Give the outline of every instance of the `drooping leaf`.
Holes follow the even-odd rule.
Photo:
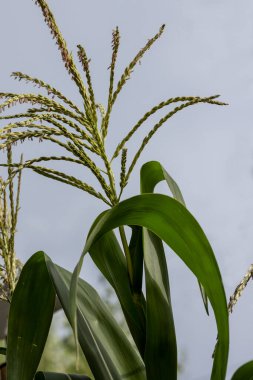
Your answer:
[[[55,291],[46,267],[43,252],[37,252],[29,259],[23,268],[12,298],[9,315],[8,324],[7,347],[7,368],[8,380],[32,380],[38,367],[47,337],[53,314],[55,301]]]
[[[182,204],[185,205],[184,199],[179,187],[172,177],[171,177],[158,161],[151,161],[144,164],[141,169],[141,193],[152,193],[158,183],[165,180],[166,181],[171,192],[174,198]]]
[[[74,271],[71,285],[70,294],[71,301],[70,310],[71,321],[75,324],[76,306],[77,282],[84,256],[89,250],[93,243],[97,241],[103,234],[121,225],[139,225],[148,229],[169,245],[178,255],[195,275],[204,288],[214,311],[218,332],[219,339],[215,353],[211,380],[222,380],[225,378],[227,363],[229,342],[228,325],[228,315],[225,294],[219,269],[212,249],[203,231],[197,222],[186,208],[177,201],[167,196],[158,194],[145,194],[125,200],[104,214],[93,229],[88,238],[80,260]]]
[[[107,380],[111,379],[115,380],[123,378],[129,380],[146,380],[144,364],[136,349],[130,343],[125,334],[115,320],[95,290],[87,283],[81,279],[78,281],[77,302],[77,322],[79,342],[93,374],[96,379]],[[72,274],[64,269],[55,265],[47,256],[47,266],[61,303],[67,317],[70,321],[70,296],[69,291]]]
[[[180,189],[178,185],[175,181],[163,167],[159,162],[155,161],[151,161],[144,164],[141,169],[141,193],[149,193],[154,192],[156,185],[160,182],[165,180],[174,198],[186,207],[185,202],[182,194]],[[199,285],[200,291],[204,306],[207,313],[209,315],[208,305],[208,301],[207,296],[202,285],[198,281]]]
[[[232,380],[253,380],[253,361],[249,361],[237,369],[235,373],[233,375],[231,379]]]

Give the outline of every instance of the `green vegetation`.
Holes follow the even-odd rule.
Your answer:
[[[111,157],[107,155],[106,139],[110,125],[110,117],[117,99],[139,61],[161,36],[164,29],[163,24],[157,34],[147,42],[126,67],[119,80],[115,83],[115,74],[120,38],[119,28],[113,30],[109,85],[106,107],[97,103],[93,89],[88,57],[83,46],[77,45],[78,57],[84,73],[79,72],[73,58],[45,0],[36,0],[53,37],[56,41],[64,64],[79,93],[83,106],[79,107],[54,87],[41,80],[19,72],[13,73],[14,78],[25,81],[46,90],[47,95],[28,93],[0,93],[2,100],[0,110],[4,111],[18,104],[33,106],[20,113],[0,116],[4,120],[14,119],[0,130],[1,149],[7,149],[7,163],[1,165],[8,168],[8,179],[1,182],[1,221],[2,293],[10,304],[6,355],[8,380],[59,379],[86,379],[85,375],[71,375],[50,372],[50,367],[37,372],[49,331],[57,297],[73,330],[79,361],[84,364],[83,356],[79,357],[80,347],[92,373],[85,373],[98,380],[133,380],[176,379],[178,368],[176,337],[170,295],[169,274],[167,268],[163,243],[167,244],[182,260],[198,280],[205,308],[208,313],[208,304],[213,309],[218,335],[213,357],[213,363],[210,380],[225,380],[229,348],[229,327],[227,302],[220,272],[212,248],[199,224],[187,209],[179,187],[159,162],[151,161],[143,165],[140,173],[141,193],[129,199],[121,200],[123,192],[142,152],[156,132],[176,113],[196,104],[203,103],[221,106],[226,104],[217,100],[217,95],[202,98],[189,96],[170,98],[156,105],[143,115],[116,146]],[[72,273],[57,265],[43,252],[37,252],[25,264],[19,276],[14,250],[14,239],[19,205],[20,175],[22,169],[30,169],[36,173],[78,188],[103,201],[107,208],[92,224],[80,259]],[[101,273],[113,288],[120,304],[130,335],[126,334],[121,325],[93,287],[79,277],[80,269],[88,252]],[[35,139],[51,142],[55,146],[62,148],[63,154],[59,156],[51,155],[13,163],[11,155],[12,146],[20,142]],[[128,157],[127,144],[148,119],[169,106],[167,113],[155,123],[143,140],[133,157]],[[97,182],[97,189],[79,177],[42,165],[60,161],[83,167],[94,175]],[[171,196],[155,194],[155,186],[162,181],[166,182]],[[112,163],[121,155],[120,173],[114,173]],[[246,280],[230,300],[230,306],[235,303]],[[126,237],[124,226],[130,226],[132,233],[129,241]],[[13,185],[17,175],[18,187],[15,203]],[[234,378],[243,379],[244,370],[239,370]],[[120,240],[116,236],[115,229],[119,229]],[[247,371],[251,364],[247,364]]]

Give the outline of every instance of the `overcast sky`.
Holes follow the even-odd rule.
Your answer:
[[[220,93],[221,99],[229,103],[229,108],[200,104],[178,114],[163,127],[144,152],[126,191],[125,197],[139,193],[139,169],[141,164],[149,160],[159,160],[179,184],[189,209],[200,223],[209,239],[216,255],[222,274],[227,295],[231,294],[253,260],[253,130],[252,126],[253,72],[253,4],[251,0],[211,0],[126,0],[89,1],[81,0],[51,0],[49,3],[71,50],[75,53],[77,43],[83,44],[92,60],[91,65],[97,101],[105,104],[106,100],[111,49],[111,31],[117,24],[122,34],[117,74],[119,76],[126,65],[134,55],[158,30],[161,24],[166,23],[166,30],[163,36],[147,54],[120,96],[112,118],[111,129],[108,138],[108,151],[112,149],[131,126],[152,106],[169,97],[189,95],[207,96]],[[27,171],[23,177],[22,199],[17,241],[17,254],[24,261],[38,250],[43,250],[60,265],[73,269],[82,249],[88,229],[96,216],[105,206],[78,190],[51,181]],[[1,47],[0,74],[1,91],[33,92],[33,88],[9,78],[11,71],[20,71],[45,80],[57,87],[74,100],[79,102],[78,94],[66,73],[58,51],[43,21],[41,13],[32,0],[8,0],[1,3],[0,22]],[[198,292],[196,280],[173,253],[168,252],[168,261],[171,280],[172,296],[180,357],[184,365],[180,380],[203,380],[209,378],[216,335],[214,317],[206,317]],[[253,294],[253,284],[250,284],[231,317],[231,347],[229,363],[228,378],[238,366],[253,358],[252,340]],[[44,144],[27,143],[16,149],[16,155],[23,151],[26,158],[36,157],[40,152],[53,154],[55,147]],[[85,263],[82,276],[96,286],[97,273],[89,260]],[[130,153],[135,151],[136,141],[129,149]],[[159,191],[166,191],[166,187],[160,184]],[[150,124],[143,128],[147,133]],[[139,142],[145,134],[139,134]]]

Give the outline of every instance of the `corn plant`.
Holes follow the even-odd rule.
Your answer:
[[[17,186],[16,190],[14,184],[15,179],[13,173],[13,169],[9,166],[8,169],[8,177],[5,181],[3,177],[0,177],[0,257],[1,261],[0,268],[0,299],[10,303],[19,275],[21,268],[21,263],[17,258],[15,252],[15,235],[19,210],[20,191],[21,179],[21,171],[18,173]],[[11,145],[7,145],[7,165],[12,164],[12,150]],[[22,165],[22,157],[20,163]]]
[[[63,155],[40,156],[17,163],[8,162],[7,165],[13,176],[24,169],[30,169],[36,173],[78,188],[104,202],[107,208],[92,224],[80,260],[72,273],[54,264],[44,252],[36,252],[25,265],[12,297],[8,326],[7,357],[7,380],[53,379],[85,379],[85,376],[36,372],[51,322],[56,294],[73,329],[76,341],[81,347],[96,380],[153,380],[157,378],[164,380],[177,378],[177,347],[170,293],[169,278],[163,242],[170,246],[197,278],[206,310],[209,302],[213,310],[216,321],[218,334],[217,342],[213,355],[213,363],[210,379],[215,380],[225,380],[228,355],[229,340],[227,303],[220,273],[213,251],[202,229],[186,207],[179,187],[159,162],[153,161],[143,164],[140,175],[141,194],[122,201],[122,194],[144,149],[155,134],[172,116],[188,107],[201,103],[223,106],[216,95],[207,97],[189,96],[169,98],[152,107],[131,127],[126,135],[115,147],[111,158],[107,153],[106,139],[114,106],[137,64],[164,32],[164,24],[159,30],[132,59],[116,82],[116,65],[120,42],[120,33],[117,27],[112,34],[112,55],[109,70],[109,86],[106,106],[97,102],[93,89],[89,58],[84,47],[77,44],[77,53],[82,69],[82,73],[78,68],[57,25],[54,17],[45,0],[35,0],[41,11],[61,54],[62,60],[71,79],[75,84],[82,102],[81,108],[53,86],[40,79],[18,72],[11,74],[14,78],[37,86],[46,91],[47,95],[31,93],[1,93],[0,112],[19,104],[28,105],[24,112],[2,115],[1,120],[11,120],[0,130],[1,150],[21,142],[36,139],[49,142],[62,149]],[[81,266],[88,252],[99,270],[112,286],[117,296],[132,338],[128,339],[94,288],[79,277]],[[149,118],[167,107],[172,107],[152,127],[132,157],[128,156],[127,146]],[[53,163],[59,161],[84,167],[93,174],[97,182],[97,187],[92,186],[83,179],[42,164]],[[154,193],[155,187],[161,181],[166,181],[172,196]],[[120,173],[113,172],[113,162],[120,156]],[[129,226],[133,232],[129,241],[126,237],[124,226]],[[116,236],[114,229],[119,229],[120,242]]]
[[[5,179],[0,175],[0,319],[0,337],[2,344],[6,336],[6,321],[12,296],[17,283],[22,266],[16,255],[15,248],[15,236],[19,210],[21,178],[21,170],[18,174],[17,182],[13,174],[13,170],[10,165],[7,170],[7,178]],[[6,364],[1,357],[0,376],[1,380],[6,380]],[[12,165],[12,150],[11,145],[7,145],[7,164]],[[0,347],[0,355],[6,355],[6,347]]]

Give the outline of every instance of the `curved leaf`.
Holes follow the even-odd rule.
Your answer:
[[[175,181],[168,173],[159,162],[155,161],[151,161],[144,164],[141,169],[141,193],[150,193],[154,191],[156,185],[160,182],[165,180],[174,198],[182,204],[186,206],[183,196],[179,187]],[[198,282],[203,303],[207,314],[209,315],[208,304],[208,299],[206,294],[203,288],[199,282]]]
[[[146,288],[147,327],[146,334],[145,364],[146,366],[147,378],[151,380],[157,377],[161,380],[167,380],[169,375],[171,380],[177,380],[177,349],[176,336],[170,295],[169,278],[164,250],[162,242],[155,234],[143,227],[144,264],[145,268]],[[165,175],[167,174],[168,184],[171,187],[173,195],[183,201],[181,193],[177,185],[172,178],[163,170],[161,165],[157,162],[147,162],[141,169],[141,193],[152,192],[158,182],[165,179]]]
[[[237,369],[235,373],[233,375],[231,379],[232,380],[253,380],[253,361],[249,361]]]
[[[10,308],[8,324],[7,347],[7,368],[8,380],[32,380],[38,367],[47,337],[53,314],[55,302],[55,291],[46,267],[43,252],[37,252],[29,259],[23,268],[12,298]]]
[[[141,193],[152,193],[154,190],[156,185],[160,182],[165,180],[169,187],[174,198],[182,204],[185,205],[184,199],[179,187],[172,177],[171,177],[158,161],[151,161],[144,164],[141,169]]]
[[[77,300],[77,321],[79,342],[95,378],[103,380],[115,380],[123,378],[129,380],[146,380],[144,364],[139,355],[127,338],[95,290],[88,283],[83,280],[79,279],[78,283]],[[72,273],[56,265],[47,257],[46,260],[48,269],[56,289],[56,291],[67,317],[70,321],[70,312],[69,308],[70,298],[69,291]]]
[[[125,200],[104,214],[93,229],[88,238],[80,260],[74,271],[71,285],[70,296],[71,300],[70,311],[71,321],[75,324],[76,306],[77,280],[80,271],[84,256],[89,250],[92,245],[105,233],[121,225],[139,225],[145,227],[155,234],[172,248],[196,276],[204,288],[214,311],[218,330],[218,335],[219,339],[215,353],[212,374],[212,380],[223,380],[225,377],[227,364],[229,340],[228,325],[228,315],[226,303],[226,299],[221,277],[217,263],[211,247],[204,233],[199,225],[187,209],[175,200],[164,195],[156,194],[145,194]]]

